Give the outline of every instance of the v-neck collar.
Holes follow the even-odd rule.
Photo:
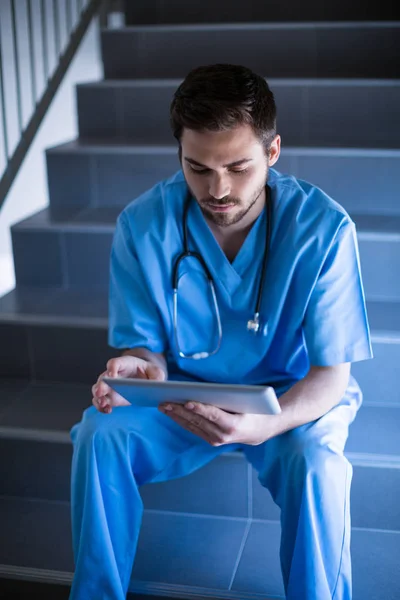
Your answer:
[[[263,255],[265,241],[265,226],[266,212],[265,207],[253,224],[235,258],[231,264],[219,244],[207,223],[201,210],[196,200],[191,199],[188,214],[188,228],[190,244],[194,244],[203,257],[214,279],[218,279],[229,294],[233,294],[246,277],[250,267],[259,262],[258,257]]]

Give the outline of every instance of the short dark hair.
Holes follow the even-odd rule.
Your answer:
[[[170,121],[174,136],[180,144],[184,128],[200,131],[223,131],[248,123],[267,150],[276,134],[276,107],[274,97],[265,79],[244,66],[225,64],[215,64],[206,66],[201,66],[190,71],[175,93],[170,108]]]

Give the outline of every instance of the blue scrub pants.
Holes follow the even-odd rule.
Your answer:
[[[260,445],[233,444],[215,447],[188,431],[154,408],[117,407],[108,415],[100,413],[92,406],[84,411],[82,420],[71,429],[73,448],[71,491],[72,531],[75,571],[70,600],[126,600],[141,525],[143,505],[138,489],[142,484],[178,478],[193,472],[220,454],[241,448],[258,473],[259,482],[266,487],[281,510],[281,538],[280,561],[287,600],[351,600],[350,521],[349,495],[353,468],[343,454],[349,425],[355,417],[363,395],[353,377],[351,384],[341,402],[321,418],[275,437]]]

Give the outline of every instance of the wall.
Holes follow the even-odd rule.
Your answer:
[[[10,226],[44,208],[48,205],[48,199],[45,156],[45,149],[74,138],[78,135],[76,113],[75,84],[82,82],[101,79],[103,75],[99,42],[99,24],[97,18],[90,26],[43,121],[0,212],[0,296],[14,287],[15,283],[12,254]],[[8,111],[8,131],[12,149],[18,140],[15,86],[12,79],[13,67],[12,42],[7,9],[8,3],[2,1],[0,13],[1,34],[5,88],[7,90],[6,103]],[[29,72],[29,55],[21,45],[20,69],[23,86],[23,117],[25,126],[29,116],[29,104],[32,100]],[[39,44],[40,40],[40,16],[35,10],[36,0],[32,1],[34,17],[34,37],[36,54],[35,60],[38,76],[38,95],[44,90],[44,78],[40,79],[43,68]],[[4,151],[1,143],[0,158],[0,173],[4,167]],[[62,0],[60,0],[60,29],[65,28],[65,21],[62,16]],[[49,54],[53,50],[49,42]],[[1,141],[4,131],[0,131]],[[16,3],[18,7],[25,3]],[[52,65],[50,56],[50,69]]]

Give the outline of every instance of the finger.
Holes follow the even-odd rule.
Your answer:
[[[212,445],[220,445],[220,443],[201,428],[192,422],[182,417],[181,415],[166,411],[168,412],[164,413],[185,429],[196,435],[204,440],[208,443]]]
[[[114,390],[108,385],[104,382],[100,381],[92,387],[92,395],[96,398],[100,398],[104,397],[108,399],[108,403],[113,406],[123,406],[132,405],[126,399]]]
[[[238,425],[241,415],[238,413],[231,413],[223,410],[215,406],[197,402],[191,401],[184,404],[185,409],[194,414],[201,416],[208,421],[215,424],[222,432],[228,435],[232,435]],[[191,405],[194,407],[190,410],[187,407]]]
[[[211,440],[213,442],[217,443],[228,442],[225,439],[226,435],[219,427],[212,422],[208,420],[201,415],[193,414],[193,411],[187,409],[182,405],[176,403],[172,403],[173,410],[165,413],[173,418],[177,417],[189,426],[185,427],[191,431],[194,427],[196,431],[199,430],[207,437],[207,441]]]
[[[131,369],[132,361],[132,356],[118,356],[120,357],[115,357],[109,360],[106,365],[107,372],[106,372],[108,376],[113,377],[123,376],[127,374]]]
[[[104,396],[112,392],[112,388],[102,380],[100,380],[93,386],[92,391],[93,395],[99,397]]]
[[[154,380],[160,381],[164,381],[165,379],[165,372],[159,367],[155,365],[149,364],[147,368],[146,369],[146,373],[149,379]]]
[[[96,397],[92,398],[92,403],[99,412],[106,413],[108,414],[112,412],[112,408],[105,397],[99,398],[94,398]]]
[[[107,394],[110,390],[109,386],[104,382],[102,381],[102,377],[107,376],[107,371],[105,371],[99,375],[97,380],[95,384],[91,387],[92,395],[95,397],[99,397]]]

